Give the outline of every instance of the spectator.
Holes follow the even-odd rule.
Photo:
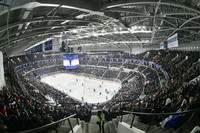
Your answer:
[[[101,131],[104,133],[105,133],[104,128],[105,115],[104,114],[102,111],[98,111],[97,115],[96,116],[97,123],[99,127],[99,131],[103,130]]]

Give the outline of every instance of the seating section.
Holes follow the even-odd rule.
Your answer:
[[[200,73],[199,62],[200,53],[196,52],[190,52],[172,51],[168,52],[164,51],[149,51],[137,55],[117,54],[100,54],[88,55],[86,54],[80,55],[80,65],[77,69],[71,70],[66,70],[62,64],[63,54],[41,54],[13,57],[11,63],[11,81],[12,87],[6,87],[1,92],[1,131],[16,131],[25,130],[40,126],[60,119],[73,113],[77,113],[79,118],[87,122],[91,112],[91,108],[97,105],[83,104],[70,98],[64,93],[46,84],[40,82],[41,75],[43,76],[61,72],[77,74],[78,75],[82,74],[93,77],[110,80],[114,80],[118,79],[122,83],[122,87],[109,102],[97,106],[106,108],[113,112],[119,112],[120,110],[124,110],[144,112],[154,113],[165,112],[175,112],[178,110],[187,110],[197,108],[200,106],[199,87],[200,89],[198,77]],[[151,119],[140,117],[141,122],[146,124],[150,122]],[[57,106],[48,103],[49,99],[45,96],[48,96],[54,100]],[[159,122],[165,118],[160,118],[156,120]],[[135,60],[129,60],[125,58],[132,58]]]
[[[108,78],[116,78],[119,73],[119,71],[107,70],[104,75],[103,77]]]

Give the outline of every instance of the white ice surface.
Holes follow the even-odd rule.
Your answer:
[[[71,97],[76,100],[83,102],[92,103],[103,103],[109,100],[118,92],[121,87],[121,84],[113,81],[103,80],[92,78],[85,77],[83,76],[79,76],[71,74],[64,73],[60,73],[58,74],[52,75],[41,78],[41,82],[45,83],[61,91],[66,93]],[[108,93],[105,91],[107,88]],[[101,88],[100,86],[101,84]],[[94,90],[95,88],[95,92]],[[101,92],[101,96],[100,94]]]

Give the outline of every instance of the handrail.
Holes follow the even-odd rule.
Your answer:
[[[164,116],[168,115],[166,116],[171,115],[179,115],[184,114],[195,113],[200,111],[200,108],[198,108],[196,109],[188,110],[180,112],[176,112],[164,113],[151,113],[137,112],[126,111],[122,111],[122,112],[136,115],[148,115],[153,116],[166,115]]]
[[[142,115],[153,116],[150,123],[149,124],[148,128],[146,129],[145,133],[149,133],[148,132],[150,129],[155,118],[155,116],[161,116],[159,115],[165,116],[174,115],[178,115],[189,114],[193,113],[193,114],[197,112],[200,112],[200,108],[195,108],[197,109],[188,110],[180,112],[176,112],[164,113],[149,113],[137,112],[125,111],[121,111],[124,113],[131,114],[135,116],[136,115]],[[135,117],[133,117],[131,123],[130,128],[134,127],[133,126],[133,122]],[[121,123],[123,119],[123,115],[122,114],[120,121]]]
[[[57,124],[63,121],[68,120],[69,122],[69,118],[71,118],[77,115],[75,114],[72,115],[62,119],[55,122],[50,123],[43,126],[28,130],[24,131],[20,131],[17,133],[31,133],[41,131],[41,129],[45,129]],[[71,131],[73,129],[70,124]]]
[[[195,126],[191,132],[191,133],[195,133],[199,131],[200,131],[200,127],[199,126]]]

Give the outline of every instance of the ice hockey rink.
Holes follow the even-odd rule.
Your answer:
[[[41,82],[45,83],[67,94],[72,98],[79,101],[83,102],[92,103],[103,103],[109,100],[118,92],[121,87],[121,84],[117,82],[113,81],[104,80],[82,76],[65,73],[60,73],[58,74],[46,76],[41,78]]]

